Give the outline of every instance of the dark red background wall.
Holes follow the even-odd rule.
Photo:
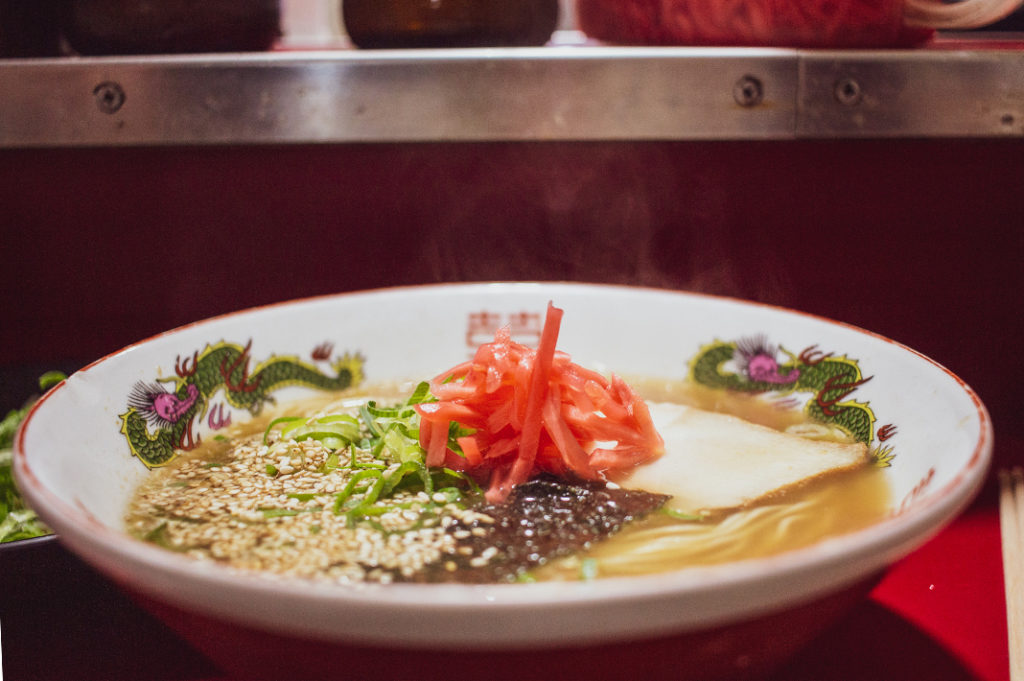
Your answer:
[[[1024,375],[1024,142],[1017,140],[872,140],[738,143],[574,143],[28,150],[0,150],[0,283],[4,312],[0,336],[5,408],[18,401],[37,370],[52,366],[72,369],[153,333],[217,313],[290,298],[389,285],[484,279],[560,279],[652,285],[729,295],[793,307],[857,324],[910,345],[949,367],[977,389],[995,416],[997,433],[1021,433],[1020,396]]]

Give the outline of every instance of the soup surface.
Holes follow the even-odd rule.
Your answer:
[[[566,531],[568,538],[552,553],[527,555],[527,561],[511,570],[488,573],[487,579],[534,581],[635,575],[765,556],[797,548],[873,524],[889,512],[889,495],[883,471],[870,465],[815,479],[742,508],[707,510],[692,514],[660,499],[612,489],[608,498],[602,490],[583,489],[573,502],[591,514],[563,521],[564,507],[545,509],[539,525],[528,525],[518,516],[510,521],[484,502],[471,482],[455,474],[435,473],[427,487],[415,466],[396,462],[382,467],[367,451],[331,448],[331,438],[292,440],[267,427],[280,411],[232,428],[150,475],[135,493],[125,518],[129,533],[200,560],[215,561],[239,568],[345,583],[367,581],[481,581],[480,569],[511,553],[508,536],[493,533],[495,525],[524,523],[518,536],[531,544],[537,536]],[[639,379],[629,382],[648,402],[668,402],[737,415],[747,421],[816,438],[843,440],[843,434],[807,422],[803,414],[754,397],[704,388],[688,383]],[[410,386],[379,386],[372,391],[351,392],[289,405],[285,413],[309,416],[355,412],[371,398],[376,405],[400,401],[410,394]],[[601,524],[601,534],[573,532],[567,524]]]

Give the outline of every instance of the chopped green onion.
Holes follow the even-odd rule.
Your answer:
[[[357,429],[360,427],[360,422],[358,418],[350,414],[331,414],[315,418],[312,422],[327,425],[346,424]]]
[[[259,509],[265,518],[287,517],[299,515],[305,513],[319,512],[323,510],[321,506],[302,509],[270,508],[261,508]]]
[[[459,502],[463,499],[462,491],[455,487],[445,487],[437,489],[434,493],[443,495],[445,499],[444,504]]]
[[[402,419],[410,417],[414,414],[414,410],[405,406],[399,407],[379,407],[373,400],[366,402],[365,409],[368,414],[375,419]]]
[[[418,476],[422,483],[425,491],[428,495],[432,493],[433,489],[433,482],[424,465],[417,461],[409,461],[402,464],[389,475],[388,475],[382,492],[385,496],[390,494],[403,480],[409,473],[414,473]]]
[[[408,405],[424,404],[425,403],[436,401],[436,399],[431,395],[429,383],[425,381],[418,383],[412,395],[406,400]]]
[[[410,437],[407,430],[399,424],[392,424],[382,438],[385,445],[382,453],[386,459],[403,463],[424,461],[423,449],[418,442]]]
[[[375,423],[375,421],[366,404],[360,406],[359,410],[360,418],[369,432],[372,438],[376,439],[380,437],[381,433]]]
[[[269,440],[269,435],[274,427],[280,424],[287,423],[303,422],[306,420],[302,417],[283,416],[272,420],[268,425],[264,433],[263,442],[264,445],[268,444]]]
[[[341,468],[340,461],[337,451],[331,451],[320,468],[320,473],[325,474],[335,469]]]
[[[272,430],[280,427],[280,440],[270,448],[273,456],[277,447],[292,453],[286,441],[317,440],[330,451],[319,470],[322,474],[345,467],[352,471],[343,489],[334,495],[333,513],[345,516],[349,524],[369,519],[395,508],[408,507],[408,504],[378,503],[384,499],[390,499],[399,489],[420,490],[431,496],[438,492],[443,494],[445,503],[462,503],[467,494],[475,496],[483,493],[479,486],[469,475],[448,468],[428,470],[425,464],[425,452],[419,442],[419,416],[413,405],[434,401],[427,382],[421,382],[405,402],[392,406],[382,406],[371,400],[361,405],[351,414],[331,414],[310,419],[287,416],[273,419],[264,434],[264,443],[269,443]],[[449,431],[449,446],[460,453],[456,438],[475,432],[454,424]],[[267,464],[268,475],[276,475],[279,471],[271,464]],[[289,495],[308,502],[314,495]],[[341,454],[342,449],[347,449],[347,457]],[[428,509],[437,503],[432,500]]]
[[[482,495],[484,492],[477,482],[470,476],[468,474],[445,467],[441,469],[441,473],[462,482],[466,483],[469,488],[472,495],[477,496]]]
[[[684,521],[699,521],[703,520],[703,516],[695,514],[690,514],[666,507],[662,507],[660,510],[661,513],[677,520]]]
[[[177,550],[177,547],[172,544],[167,536],[167,522],[163,521],[158,525],[143,536],[144,540],[154,543],[164,548],[168,549]]]
[[[356,485],[365,479],[370,478],[382,478],[382,472],[378,469],[366,469],[352,475],[341,492],[335,496],[334,514],[340,514],[344,504],[351,496],[356,489]]]
[[[298,515],[299,511],[290,509],[272,508],[261,508],[260,510],[264,518],[286,517]]]
[[[355,525],[357,519],[366,516],[374,507],[374,505],[385,483],[385,478],[381,475],[375,478],[371,486],[364,494],[362,499],[353,507],[347,510],[346,514],[346,519],[347,523],[350,527]],[[381,512],[385,512],[391,509],[385,506]]]
[[[459,423],[452,421],[449,425],[449,430],[447,447],[459,456],[465,457],[461,447],[458,441],[459,438],[472,435],[477,431],[475,429],[463,427]]]

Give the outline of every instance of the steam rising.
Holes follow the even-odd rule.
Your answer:
[[[442,172],[421,178],[434,187],[438,205],[444,207],[425,242],[424,264],[432,281],[529,280],[567,280],[663,287],[775,301],[787,288],[786,264],[774,260],[776,234],[757,234],[753,240],[765,239],[764,249],[751,242],[751,230],[743,222],[752,217],[735,201],[736,193],[721,174],[722,161],[682,156],[678,147],[578,143],[542,146],[526,144],[476,147],[469,164],[456,165],[454,178]],[[753,248],[765,252],[765,262],[754,271],[738,271],[736,254]],[[694,153],[706,156],[712,152],[694,147]]]

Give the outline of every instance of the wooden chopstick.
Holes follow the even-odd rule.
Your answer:
[[[1015,466],[1012,470],[1002,470],[999,474],[1000,496],[1000,517],[1009,645],[1010,681],[1024,681],[1024,469]]]

